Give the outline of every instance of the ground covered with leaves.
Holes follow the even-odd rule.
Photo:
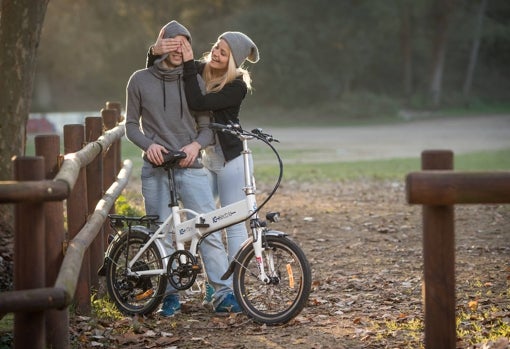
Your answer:
[[[313,288],[307,306],[299,316],[283,326],[268,326],[255,323],[244,315],[218,316],[201,306],[202,295],[183,293],[182,298],[185,302],[181,313],[170,319],[153,316],[145,318],[115,317],[100,300],[95,305],[96,311],[92,317],[72,316],[72,344],[81,348],[115,347],[120,348],[282,348],[306,349],[377,348],[422,348],[424,340],[422,293],[422,276],[423,272],[421,207],[408,205],[405,200],[404,183],[361,180],[340,183],[286,183],[267,206],[266,210],[280,210],[283,220],[272,228],[286,232],[302,246],[312,266]],[[459,205],[455,207],[456,229],[456,279],[458,348],[510,348],[510,207],[506,205]]]

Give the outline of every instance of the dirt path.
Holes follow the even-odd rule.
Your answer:
[[[71,335],[73,343],[80,348],[110,347],[123,348],[234,348],[239,349],[292,348],[296,349],[419,348],[423,346],[422,307],[422,228],[421,207],[406,204],[404,183],[359,180],[339,183],[283,183],[282,188],[263,211],[278,210],[282,212],[282,221],[273,227],[286,232],[302,246],[312,266],[313,289],[307,306],[299,316],[286,325],[273,327],[254,323],[244,315],[220,317],[201,307],[201,295],[186,298],[182,314],[170,319],[163,319],[156,316],[145,318],[126,318],[114,321],[73,315]],[[265,129],[281,140],[278,148],[293,149],[302,153],[301,161],[344,161],[396,157],[419,157],[422,150],[444,148],[459,153],[483,150],[510,148],[510,116],[491,116],[408,122],[404,124],[367,127]],[[482,348],[474,343],[486,342],[491,334],[496,337],[501,324],[508,324],[510,317],[510,209],[508,205],[472,205],[456,207],[456,274],[457,312],[468,316],[458,327],[466,333],[457,343],[457,348]],[[484,348],[502,349],[510,347],[506,339],[506,344]]]
[[[301,156],[297,159],[286,159],[286,162],[337,161],[349,161],[404,157],[419,157],[421,152],[426,149],[446,149],[453,150],[455,154],[477,151],[510,148],[510,115],[492,115],[494,116],[452,118],[444,119],[422,119],[399,124],[389,125],[345,127],[287,128],[268,127],[265,131],[270,133],[280,140],[278,148],[284,150],[301,150]]]
[[[286,325],[273,327],[254,323],[244,315],[220,317],[201,307],[201,295],[187,298],[181,314],[172,319],[153,317],[145,319],[126,319],[112,323],[100,330],[102,345],[123,348],[216,348],[256,349],[276,348],[313,349],[423,348],[422,265],[422,226],[421,207],[408,205],[405,200],[404,183],[360,180],[337,183],[283,183],[282,188],[263,211],[278,210],[282,212],[282,220],[274,228],[286,232],[301,245],[312,266],[313,288],[308,304],[301,314]],[[414,121],[403,124],[372,127],[304,128],[265,128],[280,140],[278,148],[300,152],[299,161],[341,161],[401,157],[418,157],[424,149],[452,149],[456,154],[474,151],[510,148],[510,115],[439,120]],[[481,348],[483,343],[504,336],[499,344],[486,344],[483,348],[508,349],[510,335],[501,324],[508,323],[510,316],[509,282],[510,278],[510,210],[508,205],[472,205],[456,207],[456,280],[457,312],[464,316],[457,348]],[[98,326],[90,326],[90,319],[86,318],[73,327],[76,335],[91,344]],[[135,324],[138,332],[133,334]]]

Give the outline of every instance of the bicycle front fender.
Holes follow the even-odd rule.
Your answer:
[[[233,273],[235,269],[237,259],[244,250],[245,250],[252,247],[251,246],[253,242],[253,237],[250,237],[243,243],[230,264],[227,270],[223,275],[220,280],[225,280],[229,278]],[[264,232],[264,236],[271,236],[282,237],[282,238],[288,235],[289,234],[284,233],[284,232],[272,230],[267,230],[269,231]]]

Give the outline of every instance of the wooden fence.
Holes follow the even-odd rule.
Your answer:
[[[422,153],[422,171],[408,174],[406,180],[406,192],[408,204],[423,204],[423,241],[425,300],[425,348],[430,349],[456,349],[455,284],[455,253],[454,204],[489,204],[510,203],[510,172],[453,172],[453,152],[445,150],[429,150]]]
[[[64,155],[60,155],[60,137],[56,135],[40,135],[35,138],[35,156],[13,158],[13,181],[0,182],[0,204],[15,204],[14,215],[14,291],[0,293],[0,318],[7,313],[14,313],[14,348],[70,348],[69,306],[73,305],[76,312],[89,315],[91,308],[91,291],[99,289],[97,270],[104,257],[109,226],[105,223],[108,213],[113,211],[115,201],[128,182],[132,167],[130,159],[121,163],[120,141],[124,133],[124,126],[121,122],[120,103],[106,102],[106,108],[101,110],[101,117],[87,117],[84,124],[64,125]]]

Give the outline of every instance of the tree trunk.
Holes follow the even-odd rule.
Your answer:
[[[473,77],[475,68],[477,63],[478,55],[480,45],[483,22],[484,15],[487,4],[487,0],[481,0],[477,13],[477,17],[475,30],[473,38],[473,41],[468,68],[467,70],[465,82],[463,88],[463,95],[466,100],[468,100],[472,84]]]
[[[41,30],[49,0],[1,0],[0,35],[0,117],[2,121],[0,125],[0,180],[12,180],[12,168],[11,157],[24,155],[26,138],[26,125],[30,109],[33,83],[36,66],[36,54],[39,43]],[[5,225],[12,227],[11,209],[5,205],[0,205],[0,227]]]
[[[433,109],[439,107],[441,98],[443,74],[444,72],[444,63],[447,45],[447,34],[449,22],[454,6],[455,0],[436,0],[433,9],[433,22],[436,29],[433,39],[432,60],[432,73],[430,89],[430,94]]]

